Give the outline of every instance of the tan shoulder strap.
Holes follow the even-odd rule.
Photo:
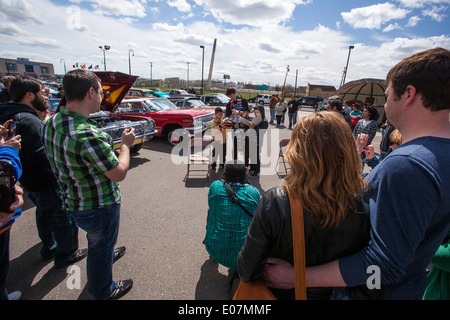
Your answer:
[[[296,300],[306,300],[306,281],[305,258],[305,247],[304,228],[303,209],[302,204],[298,196],[295,196],[285,187],[287,191],[290,204],[292,225],[293,238],[294,260],[295,282],[295,290]]]

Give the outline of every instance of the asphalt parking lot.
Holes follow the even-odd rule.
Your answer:
[[[212,181],[221,178],[222,172],[221,168],[213,175],[210,182],[201,175],[186,183],[184,179],[186,172],[186,164],[174,165],[171,159],[172,147],[163,139],[156,139],[145,143],[139,154],[132,156],[131,167],[126,178],[120,185],[123,201],[121,213],[121,223],[117,246],[127,246],[126,255],[113,265],[114,280],[133,279],[134,283],[133,289],[121,299],[126,300],[205,300],[228,299],[227,284],[227,270],[210,259],[202,243],[205,232],[208,188]],[[39,255],[40,243],[36,229],[33,204],[24,196],[25,203],[21,217],[16,221],[11,231],[11,244],[10,269],[7,281],[9,292],[19,290],[23,293],[22,300],[87,300],[86,271],[86,259],[77,263],[70,269],[54,269],[52,261],[42,262]],[[280,184],[284,175],[284,170],[280,169],[281,174],[263,175],[251,179],[251,183],[262,192]],[[87,245],[84,231],[79,230],[79,247],[84,249]],[[279,139],[289,138],[292,130],[284,128],[279,130]],[[299,118],[313,112],[309,107],[299,112]],[[378,149],[380,138],[379,132],[373,145]],[[270,130],[277,130],[274,126],[270,126]],[[265,116],[269,115],[267,106]]]

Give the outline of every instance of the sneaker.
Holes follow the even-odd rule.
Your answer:
[[[124,246],[120,247],[119,247],[115,249],[114,248],[113,254],[114,252],[113,263],[120,259],[125,253],[126,249],[126,247]]]
[[[258,177],[259,174],[255,172],[252,172],[250,175],[250,177],[254,178]]]
[[[75,263],[81,260],[86,257],[88,253],[88,249],[80,249],[76,251],[75,252],[69,260],[62,262],[55,262],[54,264],[54,268],[58,269]]]
[[[116,282],[116,286],[111,295],[106,298],[106,300],[113,300],[118,299],[125,295],[132,288],[133,282],[130,278],[129,280],[125,280],[119,281]]]
[[[15,291],[9,294],[8,295],[8,300],[20,300],[22,296],[22,293],[19,291]]]

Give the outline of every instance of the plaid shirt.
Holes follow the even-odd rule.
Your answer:
[[[104,174],[119,165],[119,160],[115,154],[111,137],[99,129],[96,123],[82,115],[62,107],[56,115],[47,120],[43,128],[43,140],[48,156],[51,167],[57,178],[64,195],[64,204],[69,211],[84,211],[112,205],[121,202],[119,187],[118,183],[107,178]]]

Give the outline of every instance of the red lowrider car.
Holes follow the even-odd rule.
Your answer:
[[[151,117],[155,122],[157,131],[156,136],[161,136],[166,137],[171,145],[177,145],[180,141],[180,136],[174,132],[177,129],[186,129],[191,134],[199,131],[204,132],[210,125],[214,115],[214,110],[196,109],[178,109],[170,100],[163,98],[145,98],[141,99],[129,99],[123,100],[118,109],[120,116],[132,115],[145,116]]]

